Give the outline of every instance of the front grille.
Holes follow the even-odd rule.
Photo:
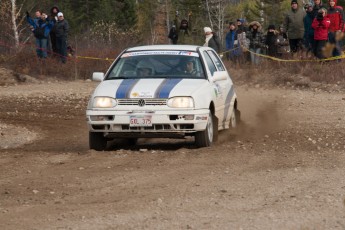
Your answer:
[[[193,130],[194,128],[194,124],[175,124],[172,126],[171,126],[168,124],[155,124],[149,127],[131,127],[128,125],[121,125],[122,130],[140,131],[151,130],[161,131],[164,130],[173,130],[177,131],[188,130]]]
[[[122,130],[130,130],[134,131],[145,130],[170,130],[172,129],[170,125],[166,124],[156,124],[150,127],[131,127],[128,125],[122,125]]]
[[[118,105],[139,105],[139,100],[144,100],[145,104],[145,106],[162,106],[166,105],[167,101],[167,99],[163,99],[149,98],[144,98],[146,99],[140,98],[129,98],[127,99],[118,99]]]

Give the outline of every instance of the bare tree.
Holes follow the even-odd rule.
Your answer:
[[[19,39],[18,26],[16,20],[20,11],[19,9],[17,12],[17,9],[16,0],[11,0],[11,17],[12,27],[13,35],[15,43],[15,45],[16,51],[19,47]]]
[[[224,26],[225,10],[228,5],[231,4],[231,0],[205,0],[205,3],[210,25],[217,33],[217,34],[220,38],[221,42],[223,40],[223,36],[222,35],[224,30]]]
[[[24,2],[19,7],[16,0],[4,0],[0,2],[0,16],[2,19],[0,23],[0,26],[3,34],[2,36],[3,40],[11,46],[13,46],[15,51],[17,52],[20,48],[21,38],[21,36],[23,32],[26,28],[27,27],[23,26],[25,21],[25,17],[22,17],[21,14]],[[30,37],[31,36],[27,36],[24,40],[25,43]]]

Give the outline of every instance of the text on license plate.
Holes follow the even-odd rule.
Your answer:
[[[144,115],[142,116],[130,116],[130,127],[147,126],[152,126],[152,116],[148,115]]]

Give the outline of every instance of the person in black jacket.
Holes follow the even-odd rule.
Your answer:
[[[59,55],[62,62],[62,63],[66,63],[67,51],[67,41],[69,29],[69,25],[67,21],[64,18],[64,16],[62,12],[60,12],[57,14],[58,18],[58,22],[55,24],[53,29],[55,33],[56,37],[56,47],[58,55]]]
[[[207,46],[212,48],[218,53],[222,52],[221,51],[221,44],[219,40],[217,35],[214,33],[213,33],[211,28],[209,27],[204,27],[205,37],[205,44],[202,46]]]
[[[267,33],[266,35],[265,44],[267,47],[267,53],[269,56],[276,57],[277,55],[277,47],[278,31],[275,30],[275,25],[270,25],[269,24]]]
[[[54,24],[56,24],[58,22],[58,18],[57,15],[60,11],[58,7],[56,6],[55,6],[51,8],[50,13],[51,13],[49,19]],[[52,29],[50,32],[50,36],[51,48],[54,56],[57,52],[56,43],[56,35],[54,30]]]
[[[178,34],[176,28],[176,27],[177,26],[173,25],[169,32],[168,38],[171,39],[172,43],[173,44],[177,44],[178,38]]]

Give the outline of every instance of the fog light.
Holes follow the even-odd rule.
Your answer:
[[[194,120],[194,115],[184,115],[184,119],[187,120]]]

